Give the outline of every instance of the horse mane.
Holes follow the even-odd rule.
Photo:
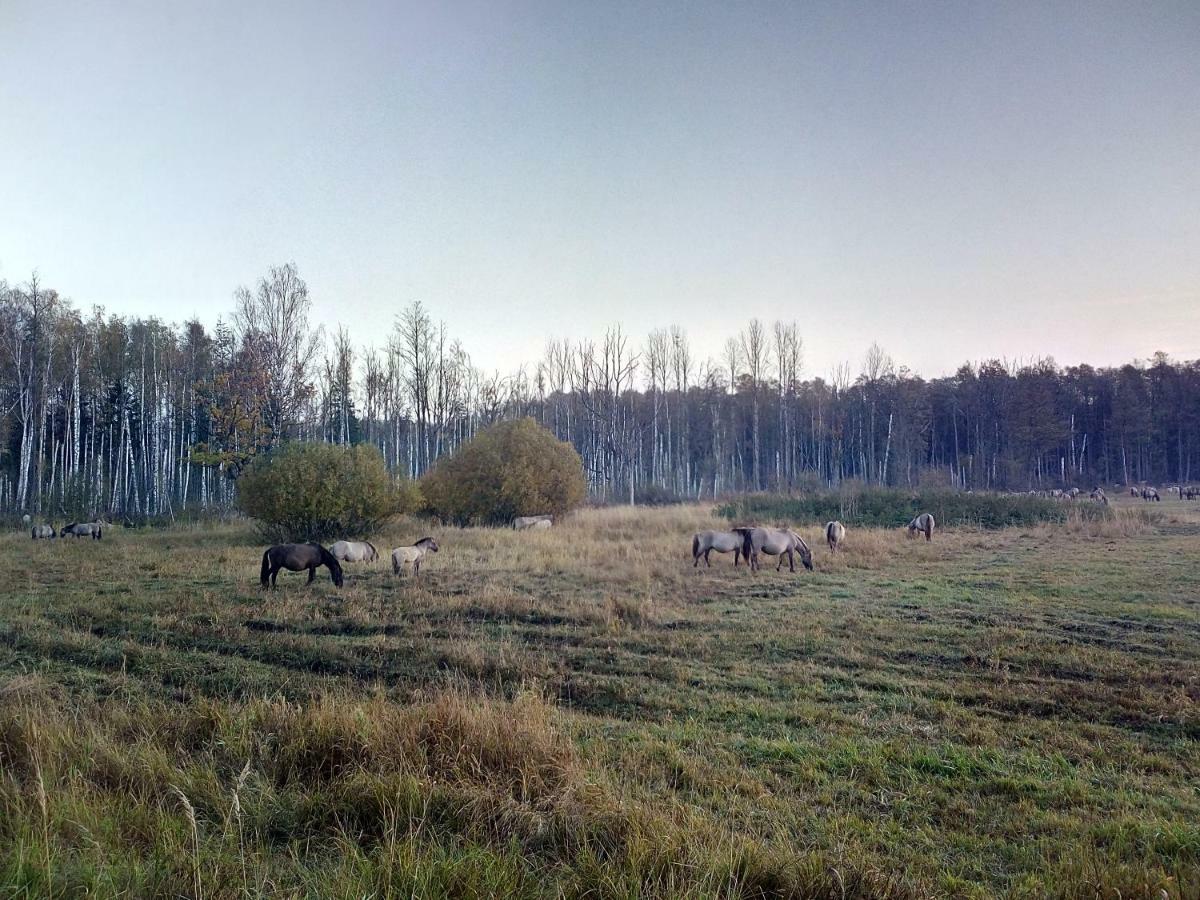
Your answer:
[[[413,546],[419,546],[425,543],[433,543],[433,538],[429,536],[422,538],[416,542]]]

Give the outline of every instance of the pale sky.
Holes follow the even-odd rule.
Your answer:
[[[382,344],[398,310],[418,298],[460,338],[479,366],[504,370],[539,358],[548,336],[595,337],[617,322],[638,338],[672,322],[686,327],[700,356],[713,355],[749,318],[798,320],[805,342],[805,375],[823,375],[843,359],[857,367],[872,340],[922,375],[946,374],[966,360],[1052,355],[1061,363],[1115,364],[1163,350],[1181,358],[1200,358],[1200,2],[887,3],[566,3],[40,2],[0,1],[0,278],[23,283],[32,270],[81,306],[179,321],[194,315],[210,324],[271,265],[294,260],[311,289],[319,322],[347,324],[356,342]]]

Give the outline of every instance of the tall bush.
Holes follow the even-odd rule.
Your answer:
[[[254,460],[238,479],[238,504],[240,509],[260,522],[265,535],[276,540],[326,540],[331,538],[366,536],[393,514],[415,510],[418,499],[411,487],[394,483],[377,448],[368,445],[344,446],[321,443],[294,443],[284,445]]]
[[[506,524],[515,516],[543,514],[559,515],[576,507],[584,501],[587,487],[580,456],[569,443],[560,441],[548,430],[533,420],[525,419],[501,422],[481,432],[451,456],[443,459],[422,479],[421,488],[428,512],[454,524]]]

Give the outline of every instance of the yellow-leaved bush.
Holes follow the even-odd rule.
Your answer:
[[[580,505],[586,499],[587,487],[581,459],[573,447],[533,420],[526,418],[498,423],[480,432],[452,455],[442,459],[421,479],[421,490],[427,512],[445,521],[460,525],[483,524],[507,524],[516,516],[549,514],[560,515]]]

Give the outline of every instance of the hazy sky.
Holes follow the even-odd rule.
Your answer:
[[[1115,363],[1161,351],[1200,358],[1200,2],[887,3],[554,3],[48,2],[0,1],[0,278],[24,282],[32,270],[84,308],[214,322],[239,284],[251,284],[273,264],[294,260],[310,287],[319,321],[346,323],[358,342],[382,344],[399,308],[419,298],[460,337],[479,365],[505,369],[540,356],[547,336],[596,337],[616,322],[637,336],[674,322],[687,328],[701,356],[712,354],[751,317],[797,319],[805,340],[806,374],[824,374],[843,359],[857,367],[872,340],[922,374],[942,374],[968,359],[1052,355],[1061,362]]]

